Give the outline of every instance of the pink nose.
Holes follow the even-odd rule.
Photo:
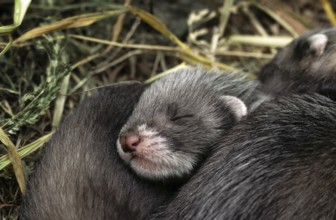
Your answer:
[[[139,136],[135,134],[128,134],[120,136],[120,139],[119,139],[122,149],[125,153],[134,152],[141,141]]]

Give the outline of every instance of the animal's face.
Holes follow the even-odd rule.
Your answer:
[[[296,66],[299,72],[304,72],[313,77],[320,78],[325,77],[332,73],[336,72],[335,70],[336,64],[334,61],[336,57],[336,29],[329,29],[325,30],[321,30],[312,32],[306,34],[294,41],[293,40],[292,46],[287,47],[288,51],[284,50],[283,54],[279,54],[279,62],[284,64],[285,66],[287,61],[291,66]]]
[[[314,91],[333,88],[336,80],[336,29],[328,29],[324,30],[318,30],[307,33],[296,39],[278,53],[272,61],[263,67],[259,75],[259,79],[264,83],[267,90],[273,91],[275,93],[280,93],[294,90],[300,92]]]
[[[191,173],[197,164],[210,150],[211,146],[220,136],[224,131],[232,126],[242,115],[235,112],[237,108],[242,108],[246,115],[246,106],[238,99],[233,97],[225,99],[207,89],[195,88],[182,89],[178,86],[166,92],[164,88],[159,89],[154,85],[144,92],[137,106],[126,124],[121,130],[117,144],[119,153],[122,159],[128,163],[137,174],[146,178],[155,179],[162,179],[174,177],[183,177]],[[234,106],[235,101],[240,104]],[[229,100],[234,100],[231,104]]]

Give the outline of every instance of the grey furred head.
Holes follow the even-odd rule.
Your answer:
[[[262,86],[264,91],[276,95],[281,95],[291,93],[298,93],[317,92],[332,98],[336,98],[336,49],[336,28],[331,29],[324,29],[314,30],[306,33],[294,40],[288,45],[278,52],[278,54],[267,64],[262,68],[258,76],[263,85]]]
[[[121,157],[138,175],[148,179],[157,180],[173,178],[183,178],[192,173],[202,159],[209,153],[211,146],[225,131],[231,127],[248,112],[244,102],[248,100],[256,87],[251,81],[234,73],[219,74],[215,71],[209,72],[197,67],[187,67],[160,79],[156,81],[146,89],[125,126],[121,130],[117,144],[118,152]]]

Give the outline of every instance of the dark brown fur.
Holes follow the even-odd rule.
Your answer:
[[[272,60],[262,68],[258,76],[263,85],[262,86],[263,89],[267,94],[280,95],[291,93],[307,93],[316,92],[326,96],[335,100],[336,98],[336,29],[323,29],[309,32],[296,39],[278,53],[273,60]],[[313,40],[312,36],[323,35],[328,39],[325,43],[322,42],[318,43],[318,37]]]
[[[318,95],[289,96],[282,97],[271,102],[266,102],[247,118],[229,131],[228,135],[223,136],[213,155],[209,156],[204,165],[180,191],[167,207],[163,207],[152,219],[167,219],[171,220],[180,219],[186,220],[221,219],[233,220],[256,219],[278,220],[315,219],[336,219],[336,103],[325,97]]]
[[[95,219],[146,219],[149,212],[171,195],[174,189],[143,180],[137,176],[125,165],[116,152],[116,142],[118,133],[126,121],[143,90],[143,86],[138,84],[119,85],[103,90],[82,104],[66,118],[53,137],[44,147],[44,151],[40,163],[36,166],[36,170],[29,179],[28,192],[20,208],[20,219],[43,220],[49,219],[62,220]]]

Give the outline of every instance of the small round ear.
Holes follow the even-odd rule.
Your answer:
[[[221,96],[221,98],[227,106],[229,106],[235,115],[238,122],[239,121],[243,116],[247,115],[247,108],[243,101],[236,97],[232,96]]]
[[[321,56],[324,52],[326,45],[328,41],[328,37],[324,34],[314,34],[308,38],[308,42],[310,43],[310,50],[313,54],[317,56]]]

